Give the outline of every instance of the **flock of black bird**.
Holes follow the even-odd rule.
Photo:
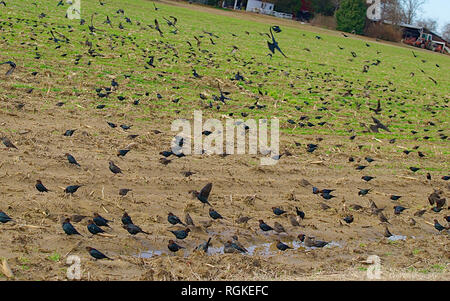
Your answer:
[[[170,212],[167,218],[170,225],[181,225],[185,228],[178,230],[169,230],[177,240],[183,240],[188,237],[194,222],[187,212],[184,223],[179,217]],[[210,205],[208,213],[212,220],[225,219],[222,215],[214,209],[208,198],[212,189],[212,183],[209,183],[199,191],[192,190],[188,192],[204,205]],[[87,231],[93,235],[106,235],[102,227],[110,227],[110,221],[96,213],[88,220]],[[270,26],[269,33],[261,33],[270,39],[267,43],[270,58],[275,55],[277,51],[287,59],[273,35],[282,32],[280,26]],[[297,208],[294,215],[278,207],[273,207],[272,212],[277,216],[287,216],[292,226],[298,226],[305,217],[305,212]],[[65,234],[72,236],[78,235],[83,236],[70,221],[78,222],[88,217],[75,215],[64,219],[62,223],[62,229]],[[442,197],[442,191],[436,189],[428,198],[433,212],[438,213],[445,208],[446,199]],[[218,110],[230,100],[229,93],[222,90],[218,83],[219,96],[213,94],[212,99],[204,108],[212,108],[215,106]],[[133,223],[130,216],[125,212],[121,218],[122,226],[129,234],[134,235],[141,233],[145,235],[150,234]],[[224,244],[224,253],[248,253],[247,249],[239,242],[237,236],[234,236]],[[391,132],[388,126],[378,119],[371,116],[373,123],[368,125],[360,123],[361,127],[368,132],[377,133],[381,130]],[[325,247],[329,242],[318,240],[313,237],[301,233],[296,237],[308,247]],[[117,79],[113,79],[110,87],[103,87],[96,89],[97,97],[102,98],[107,98],[120,88]],[[53,28],[48,32],[51,36],[50,40],[57,44],[56,49],[60,48],[62,43],[70,43],[70,39]],[[281,233],[286,232],[283,226],[276,221],[272,227],[259,218],[259,229],[264,232],[274,231],[274,233]],[[178,18],[174,16],[163,17],[171,33],[177,35],[181,29]],[[378,208],[374,202],[370,199],[370,211],[384,224],[391,224],[383,213],[385,208]],[[322,197],[325,201],[336,197],[332,194],[335,189],[331,189],[312,187],[312,194]],[[101,48],[86,37],[87,54],[92,57],[103,56]],[[94,12],[90,19],[90,25],[86,25],[90,36],[102,35],[107,36],[104,29],[94,26]],[[167,53],[172,52],[172,56],[175,63],[179,58],[179,54],[177,49],[168,43],[160,42],[155,45],[165,49]],[[299,123],[289,118],[288,123],[300,127],[315,127],[308,116],[302,116]],[[184,157],[183,153],[171,151],[162,151],[160,162],[167,165],[172,161],[168,159],[169,156]],[[162,59],[144,52],[147,62],[145,68],[156,68],[155,64]],[[85,248],[94,259],[112,259],[101,252],[91,247]],[[146,26],[156,31],[162,39],[166,33],[155,17],[154,23]],[[167,247],[172,253],[185,248],[172,239],[168,243]],[[0,64],[9,66],[5,76],[11,76],[17,67],[16,63],[12,61],[7,61]],[[264,109],[267,105],[262,105],[257,102],[267,94],[259,90],[259,97],[255,96],[256,102],[250,109]],[[308,70],[305,77],[309,78],[320,77],[325,78],[325,82],[333,81],[329,75],[318,75]],[[18,149],[7,136],[2,136],[1,140],[8,149]],[[187,40],[189,57],[193,62],[197,54],[191,42]],[[123,172],[113,161],[109,161],[109,170],[115,175]],[[209,38],[211,45],[215,45],[220,38],[214,33],[203,31]],[[197,250],[208,251],[212,239],[210,236],[207,241],[198,245]],[[74,194],[82,185],[70,185],[63,190],[67,194]],[[126,37],[122,37],[120,42],[117,42],[118,35],[109,35],[116,46],[110,45],[112,50],[120,43],[124,46]],[[40,193],[50,192],[38,178],[35,187]],[[276,239],[276,247],[283,252],[293,248]],[[353,96],[352,82],[346,81],[346,91],[341,96]],[[4,212],[0,210],[0,222],[4,223],[15,221]],[[388,85],[376,85],[375,87],[384,91],[396,91],[390,81]],[[438,220],[434,218],[434,226],[437,231],[449,230],[449,226],[443,226]],[[68,163],[79,167],[80,165],[73,155],[65,153]],[[410,209],[396,204],[393,208],[395,215],[400,215],[404,211]],[[384,109],[379,99],[376,108],[368,108],[379,116]],[[319,148],[319,144],[308,143],[306,147],[306,152],[311,153]],[[377,59],[369,65],[364,65],[363,72],[368,73],[371,66],[378,66],[382,61]],[[375,160],[369,157],[365,158],[369,165],[358,165],[355,170],[363,171]],[[130,17],[126,17],[123,9],[119,9],[116,13],[123,16],[126,24],[134,24]],[[322,105],[317,111],[327,111],[330,103],[321,97]],[[349,214],[341,219],[347,224],[351,224],[354,220],[353,215]],[[359,189],[358,195],[363,197],[369,194],[373,189]],[[202,45],[204,36],[194,36],[198,49]],[[116,155],[120,157],[125,157],[130,149],[119,149]],[[238,223],[246,223],[254,217],[244,216],[235,221]],[[231,53],[236,61],[240,60],[234,55],[239,51],[239,47],[233,45]],[[197,72],[195,67],[192,67],[192,76],[197,79],[201,79],[202,75]],[[245,81],[244,76],[238,72],[231,80]],[[367,182],[377,178],[369,175],[362,175],[361,179]],[[114,25],[110,17],[106,16],[105,24],[112,28]],[[73,135],[76,129],[69,129],[63,135],[69,137]],[[363,210],[368,209],[357,205],[350,205],[353,210]],[[120,189],[119,195],[124,196],[132,189]],[[130,129],[132,125],[121,124],[119,127],[126,131]],[[317,85],[308,89],[309,94],[321,88]],[[397,202],[402,196],[391,195],[390,199]],[[326,203],[320,203],[321,208],[325,210],[331,209]],[[414,173],[422,168],[412,166],[408,168]],[[424,214],[426,210],[420,210],[413,215],[420,216]],[[107,121],[110,128],[117,128],[117,124]],[[291,154],[287,151],[275,158],[279,159],[284,155],[288,156]],[[40,55],[36,46],[35,59],[40,59]],[[244,67],[253,62],[241,60]],[[179,149],[183,144],[182,137],[177,142]],[[392,235],[386,226],[384,236]],[[17,20],[21,22],[25,21],[37,25],[36,21],[26,20]],[[201,100],[207,100],[208,96],[200,94]],[[124,24],[120,23],[116,25],[120,29],[124,29]],[[447,141],[447,136],[441,133],[440,138]],[[374,87],[371,82],[367,82],[366,88]],[[357,58],[358,54],[351,50],[352,57]],[[118,95],[119,101],[124,101],[126,97]],[[80,26],[85,25],[86,21],[81,18]],[[82,55],[78,55],[76,65],[80,62]],[[97,109],[102,109],[106,106],[102,104],[97,106]],[[448,223],[450,217],[445,215],[444,220]],[[204,49],[202,51],[212,57],[211,53]],[[43,12],[38,18],[42,19],[46,17]],[[178,103],[181,98],[176,98],[172,103]],[[139,105],[139,100],[134,100],[133,105]],[[139,135],[129,135],[129,138],[134,139]],[[450,176],[442,176],[443,180],[447,181]],[[129,38],[132,44],[138,47],[136,42]],[[184,172],[186,177],[194,173],[190,172]],[[322,126],[328,123],[324,121],[317,124]],[[429,121],[428,126],[436,126],[433,122]],[[419,157],[425,157],[423,153],[418,151]],[[389,115],[390,119],[395,118],[397,114]],[[352,135],[349,140],[354,140],[357,135]],[[350,157],[348,162],[355,162],[354,158]],[[64,6],[63,0],[56,6]],[[323,40],[321,36],[316,36],[316,40]],[[63,106],[65,102],[59,102],[57,106]],[[437,86],[438,82],[428,76]],[[428,172],[427,179],[431,181],[431,176]],[[138,27],[144,25],[137,20]],[[2,26],[8,26],[7,22],[2,22]],[[244,118],[248,113],[240,113]],[[204,136],[212,133],[204,131]],[[394,99],[390,98],[387,102],[391,103]],[[160,10],[154,5],[155,12]],[[395,139],[391,139],[390,143],[395,143]],[[404,150],[406,155],[412,152]],[[340,50],[344,50],[342,46],[338,46]],[[0,4],[7,5],[3,0]],[[163,98],[158,92],[157,97]],[[317,115],[317,120],[323,117]],[[302,107],[295,107],[300,111]],[[102,6],[106,3],[99,2]],[[310,53],[311,49],[305,48]],[[302,144],[296,143],[297,147]],[[244,32],[249,36],[249,32]],[[291,89],[295,87],[291,84]],[[307,100],[304,105],[308,105]],[[358,104],[358,109],[362,104]],[[213,101],[216,103],[213,107]]]

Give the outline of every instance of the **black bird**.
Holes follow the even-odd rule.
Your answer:
[[[287,212],[277,207],[272,207],[272,210],[274,214],[278,216],[284,213],[285,213]]]
[[[353,215],[350,215],[343,218],[343,220],[347,223],[349,224],[353,222],[354,220],[354,219]]]
[[[439,232],[443,230],[447,229],[447,228],[443,226],[439,223],[437,219],[434,220],[434,225],[435,229],[439,231]]]
[[[170,224],[174,225],[179,224],[183,224],[181,225],[188,226],[182,222],[177,216],[170,212],[168,214],[168,220]]]
[[[263,220],[259,220],[259,226],[261,230],[265,232],[267,231],[274,230],[273,228],[266,224]]]
[[[10,217],[5,213],[1,210],[0,211],[0,222],[2,223],[6,223],[13,220],[11,217]]]
[[[188,235],[188,234],[191,230],[188,228],[187,228],[183,230],[168,230],[171,232],[175,235],[176,238],[181,239],[185,239]]]
[[[72,164],[79,166],[80,166],[80,165],[72,155],[68,153],[65,153],[65,155],[67,158],[69,163]]]
[[[277,240],[277,244],[276,245],[277,249],[282,250],[280,251],[284,251],[288,249],[293,249],[293,248],[283,243],[279,240]]]
[[[387,237],[387,238],[392,236],[392,234],[389,230],[387,226],[385,228],[384,236]]]
[[[64,191],[65,193],[69,193],[72,194],[76,192],[82,185],[69,185],[71,186],[67,186]]]
[[[385,130],[389,132],[391,132],[388,128],[388,127],[383,124],[377,119],[372,116],[372,120],[374,121],[375,125],[375,126],[377,129],[381,129]]]
[[[90,247],[86,247],[86,249],[92,257],[93,257],[97,260],[105,259],[112,260],[114,259],[112,259],[106,256],[106,255],[95,249]]]
[[[450,178],[450,176],[442,176],[442,178],[441,179],[445,181],[448,181]]]
[[[371,108],[368,108],[373,111],[377,114],[378,114],[382,111],[381,107],[381,103],[380,98],[377,103],[377,107],[375,109]]]
[[[12,148],[19,149],[6,137],[1,137],[1,139],[4,145],[8,148]]]
[[[368,166],[360,165],[356,167],[356,170],[362,170],[366,168]]]
[[[212,208],[212,206],[208,201],[209,195],[211,191],[212,187],[212,183],[208,183],[202,188],[200,192],[194,191],[190,191],[193,195],[195,197],[199,200],[204,204],[207,204],[211,206]]]
[[[395,201],[401,198],[403,196],[392,195],[391,194],[390,199]]]
[[[41,180],[36,180],[36,186],[35,184],[36,189],[40,192],[48,192],[49,190],[42,184]]]
[[[272,30],[273,27],[270,27],[270,32],[272,40],[272,42],[267,41],[268,47],[269,49],[272,53],[273,55],[275,52],[275,50],[278,50],[283,56],[287,58],[287,56],[283,53],[281,49],[279,48],[278,43],[275,39],[273,35]],[[275,32],[275,29],[274,30]]]
[[[133,190],[126,188],[121,188],[123,189],[119,189],[119,194],[120,196],[124,196],[127,195],[128,191],[129,192]]]
[[[375,177],[368,176],[364,176],[360,179],[362,179],[367,182],[375,178]]]
[[[153,65],[154,61],[154,56],[150,56],[149,58],[150,60],[146,63],[149,65],[153,67],[153,68],[157,67]]]
[[[108,125],[112,128],[116,128],[117,126],[117,125],[111,122],[107,122]]]
[[[68,218],[66,218],[62,224],[62,227],[64,231],[67,235],[78,235],[82,236],[73,226],[70,222],[70,219]]]
[[[414,172],[418,172],[416,171],[420,170],[420,168],[414,167],[410,167],[409,169]]]
[[[168,249],[173,252],[176,252],[181,249],[185,249],[185,248],[177,244],[172,240],[169,240]]]
[[[115,165],[113,161],[109,161],[109,167],[110,171],[114,173],[115,174],[122,173],[122,171],[119,167]]]
[[[95,224],[93,220],[89,220],[88,223],[87,228],[89,232],[95,235],[99,233],[104,233],[105,231],[103,230]]]
[[[15,63],[11,61],[7,61],[7,62],[0,63],[0,65],[6,64],[10,65],[11,68],[7,71],[5,75],[8,76],[15,70],[16,66],[16,64]]]
[[[76,130],[66,130],[66,132],[62,135],[67,136],[72,136],[73,134]]]
[[[157,19],[154,20],[155,26],[155,31],[156,29],[159,33],[161,37],[163,37],[163,33],[160,28]]]
[[[322,193],[321,195],[324,199],[329,200],[332,198],[336,197],[335,196],[330,194],[331,193]]]
[[[124,149],[126,150],[118,150],[117,155],[118,157],[122,156],[123,158],[130,150],[128,149]]]
[[[372,189],[360,189],[358,193],[358,195],[362,196],[367,195],[370,191]]]
[[[298,207],[295,207],[297,215],[301,218],[304,219],[305,217],[305,213],[297,208]]]
[[[131,223],[128,224],[124,225],[123,224],[123,228],[127,230],[131,235],[135,235],[139,233],[143,233],[149,235],[150,235],[150,233],[143,231],[140,227],[135,225]]]
[[[223,217],[216,211],[212,208],[209,208],[209,214],[211,218],[215,220],[218,219],[223,219]]]
[[[123,216],[122,216],[121,220],[123,224],[123,225],[132,224],[133,224],[131,217],[129,216],[127,212],[124,212]]]
[[[94,219],[93,217],[93,221],[98,227],[104,226],[112,228],[107,224],[111,221],[104,218],[97,213],[93,213]]]
[[[195,69],[193,69],[192,72],[194,77],[197,78],[201,78],[203,77],[199,75]]]
[[[398,215],[405,210],[407,209],[409,209],[398,205],[393,207],[394,209],[394,214]]]
[[[119,126],[121,127],[121,128],[126,131],[127,129],[128,131],[131,127],[131,125],[129,126],[130,125],[125,125],[123,124]]]

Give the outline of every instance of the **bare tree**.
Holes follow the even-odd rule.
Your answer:
[[[450,42],[450,23],[448,23],[444,26],[442,35],[444,39],[448,42]]]
[[[404,22],[408,24],[412,24],[415,20],[418,13],[421,7],[425,4],[426,0],[402,0],[404,15]]]
[[[390,21],[391,23],[395,25],[404,22],[405,17],[402,5],[401,0],[383,0],[381,1],[382,9],[382,15],[381,19],[383,20]]]
[[[430,18],[426,19],[422,19],[417,21],[416,24],[418,26],[426,28],[431,31],[436,32],[437,30],[437,21]]]

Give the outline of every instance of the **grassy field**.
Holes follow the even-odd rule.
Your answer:
[[[18,152],[2,149],[0,175],[5,193],[0,198],[0,208],[21,220],[21,224],[32,224],[42,228],[13,227],[3,230],[2,239],[8,247],[0,251],[0,257],[8,258],[17,279],[65,279],[65,253],[72,252],[87,257],[83,249],[61,233],[59,216],[77,213],[89,215],[100,211],[120,224],[120,217],[125,209],[146,229],[151,228],[152,238],[131,240],[124,229],[114,229],[115,240],[90,238],[81,245],[93,244],[121,259],[109,264],[107,274],[100,263],[87,263],[91,274],[82,279],[334,279],[362,279],[366,266],[359,263],[368,255],[378,253],[389,266],[390,279],[448,279],[448,235],[438,235],[430,223],[435,217],[442,221],[449,209],[436,214],[429,210],[427,197],[436,187],[448,194],[449,186],[441,177],[450,172],[448,136],[449,132],[450,56],[409,47],[313,27],[289,20],[187,4],[183,2],[160,2],[129,0],[81,1],[81,18],[86,22],[64,18],[68,5],[57,6],[58,1],[9,1],[0,11],[0,62],[14,61],[18,67],[7,77],[8,65],[0,65],[0,133],[10,138],[19,148]],[[246,262],[237,255],[211,255],[204,261],[218,269],[213,271],[196,262],[190,275],[182,274],[199,255],[184,257],[158,256],[142,260],[135,257],[147,249],[167,249],[167,213],[174,210],[181,218],[187,211],[197,219],[209,219],[206,210],[188,196],[189,189],[199,189],[209,182],[214,182],[213,206],[230,220],[242,214],[255,217],[250,226],[222,223],[207,226],[194,232],[189,248],[212,234],[220,244],[230,233],[239,233],[245,243],[256,245],[276,237],[255,234],[259,217],[269,222],[284,221],[290,235],[282,238],[291,243],[301,231],[329,240],[345,242],[341,252],[334,249],[299,251],[291,257],[278,253],[269,259],[262,256]],[[193,119],[193,110],[203,110],[203,118],[280,118],[281,150],[291,153],[273,167],[259,167],[256,156],[197,156],[175,159],[167,167],[159,163],[159,152],[168,149],[174,133],[170,132],[171,122],[178,118]],[[349,208],[341,206],[349,201],[367,206],[367,199],[357,195],[358,188],[373,188],[371,199],[389,209],[390,229],[416,239],[391,242],[380,236],[384,229],[377,218],[353,211],[355,223],[348,227],[339,221]],[[308,216],[301,228],[290,227],[287,220],[274,219],[269,208],[279,204],[295,213],[295,206],[303,207]],[[301,179],[305,179],[315,186],[336,189],[337,198],[327,202],[336,212],[320,211],[317,204],[321,201]],[[277,52],[270,57],[267,45],[270,26],[279,25],[282,31],[274,35],[287,59]],[[411,211],[399,217],[392,214],[390,194],[404,195],[401,203]],[[86,185],[79,194],[68,200],[58,189],[74,183]],[[388,126],[391,131],[371,132],[372,115]],[[112,176],[106,161],[113,159],[124,171],[124,175]],[[52,192],[43,196],[33,188],[36,179],[41,179]],[[75,169],[65,161],[64,152],[74,154],[83,167]],[[414,227],[409,224],[414,212],[425,207],[427,212]],[[365,155],[376,159],[363,173],[355,171],[355,163],[367,165]],[[134,189],[130,199],[118,198],[117,189],[126,187]],[[124,159],[117,159],[114,152],[126,146],[133,150]],[[105,121],[133,126],[130,130],[110,129]],[[225,104],[214,99],[220,95],[218,85],[229,94]],[[307,143],[317,143],[320,147],[313,153],[305,152]],[[187,180],[179,174],[187,169],[198,172]],[[99,97],[114,81],[118,83],[107,97]],[[66,129],[78,129],[74,137],[62,137]],[[361,175],[377,176],[375,182],[362,182]],[[176,16],[176,29],[163,19]],[[382,110],[380,114],[373,113],[379,100]],[[140,134],[136,140],[127,139],[127,134]],[[154,29],[156,18],[163,36]],[[421,169],[415,173],[408,170],[412,165]],[[424,179],[427,172],[433,176],[431,181]],[[419,158],[415,145],[425,155]],[[281,273],[270,272],[275,268],[285,271]],[[238,72],[244,79],[234,80]],[[357,160],[349,164],[349,156]],[[170,271],[173,261],[178,265]]]

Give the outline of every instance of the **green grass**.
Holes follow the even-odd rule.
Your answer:
[[[87,20],[84,26],[77,20],[69,20],[64,17],[68,5],[57,7],[54,1],[44,0],[32,4],[26,1],[9,2],[0,12],[2,38],[0,60],[14,60],[18,65],[14,75],[22,80],[10,79],[0,86],[0,92],[8,98],[15,98],[27,88],[32,87],[46,95],[41,111],[52,110],[54,101],[68,101],[64,109],[80,109],[74,105],[79,104],[97,114],[124,109],[128,117],[140,122],[137,126],[144,127],[149,118],[164,117],[169,128],[171,118],[192,118],[193,109],[204,110],[204,118],[216,117],[233,113],[235,118],[242,112],[248,112],[250,118],[280,118],[281,132],[288,135],[323,135],[350,136],[349,130],[361,137],[373,136],[379,139],[420,140],[426,135],[432,137],[424,143],[433,143],[435,148],[449,155],[445,142],[440,139],[438,130],[448,130],[447,106],[450,98],[450,57],[441,54],[369,40],[370,47],[359,37],[345,38],[337,32],[318,29],[321,40],[315,38],[318,33],[311,27],[275,19],[263,19],[259,22],[248,20],[245,14],[239,14],[234,17],[208,13],[197,10],[167,5],[158,3],[160,10],[154,11],[152,1],[136,0],[111,0],[101,7],[97,1],[83,1],[81,18]],[[373,113],[369,108],[374,108],[379,98],[382,102],[383,112],[376,117],[388,125],[393,132],[365,133],[360,123],[370,124]],[[282,32],[274,35],[288,59],[277,53],[269,57],[265,34],[276,22],[281,22]],[[119,89],[106,98],[98,98],[94,88],[110,86],[112,76],[119,82]],[[218,95],[217,81],[232,99],[226,105],[212,100],[212,95]],[[163,18],[173,15],[178,18],[178,34],[173,34]],[[51,41],[50,29],[70,38],[70,43]],[[300,116],[307,116],[313,126],[290,125],[287,120],[292,119],[298,123]],[[94,50],[104,57],[94,57],[89,55],[85,40],[92,42]],[[165,36],[163,38],[151,27],[156,17]],[[430,166],[423,169],[430,171],[448,170],[448,163],[441,163],[445,166]],[[88,25],[94,12],[94,26],[99,29],[95,34],[89,32]],[[150,56],[154,56],[155,68],[144,69]],[[101,103],[109,104],[102,112],[90,109]],[[244,81],[231,81],[238,71],[245,77]],[[248,109],[257,101],[267,107],[263,109]],[[142,103],[127,110],[132,100],[138,98]],[[203,77],[199,79],[192,77],[193,67]],[[211,32],[220,38],[213,37],[214,46],[205,31]],[[111,18],[113,28],[104,23],[107,15]],[[200,100],[199,93],[208,93],[208,100]],[[363,65],[370,65],[369,73],[362,73]],[[234,44],[240,49],[234,54],[230,53]],[[118,94],[128,98],[122,102],[117,100]],[[125,10],[124,16],[116,12],[118,7]],[[378,66],[372,65],[377,58],[382,62]],[[40,72],[35,78],[29,74],[33,71]],[[198,48],[194,35],[202,41]],[[177,105],[171,99],[182,97]],[[215,108],[203,109],[211,102]],[[132,20],[132,24],[126,23],[125,15]],[[438,80],[437,87],[428,77]],[[75,66],[75,60],[80,54],[81,60]],[[351,51],[355,51],[358,57],[352,58]],[[158,100],[155,93],[159,93],[164,97]],[[427,126],[428,121],[434,122],[436,126]],[[45,13],[47,17],[39,18],[39,13]],[[119,21],[124,27],[123,31],[118,28]],[[324,126],[317,125],[321,121],[327,122]],[[353,95],[344,95],[350,89]],[[36,52],[40,54],[40,59],[35,58]],[[413,135],[411,129],[420,133]],[[412,54],[412,50],[417,54],[417,59]],[[52,74],[47,79],[45,73]]]

